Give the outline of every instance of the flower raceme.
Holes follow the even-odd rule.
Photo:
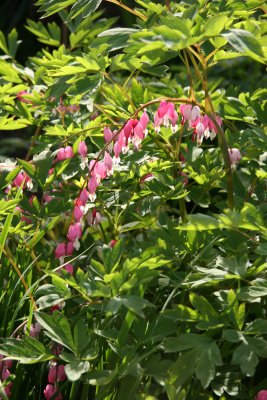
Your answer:
[[[191,127],[194,128],[193,139],[196,140],[199,145],[203,142],[203,138],[213,140],[218,132],[217,126],[214,123],[207,115],[202,116],[204,117],[200,116],[196,119],[197,120],[191,121]],[[216,116],[216,120],[219,126],[221,127],[222,123],[222,121],[219,116]]]
[[[147,135],[147,127],[149,123],[149,117],[145,109],[139,119],[131,118],[125,123],[121,129],[112,131],[109,127],[105,127],[103,133],[105,145],[104,151],[99,154],[104,154],[102,159],[98,158],[91,160],[88,165],[87,152],[88,150],[85,142],[81,141],[78,146],[78,153],[85,167],[87,164],[89,170],[87,188],[83,188],[74,203],[73,214],[75,222],[70,225],[67,235],[68,243],[60,243],[55,250],[55,255],[63,265],[64,261],[64,257],[68,255],[72,255],[74,248],[78,250],[80,246],[79,241],[82,236],[82,229],[83,219],[86,215],[90,206],[86,204],[89,199],[93,203],[96,198],[96,190],[103,180],[113,175],[114,168],[120,161],[120,155],[128,152],[131,143],[135,149],[139,148],[141,143]],[[218,126],[221,127],[222,121],[219,116],[216,116],[216,123],[207,115],[201,115],[200,107],[189,104],[181,104],[180,109],[180,113],[182,117],[181,124],[193,130],[193,139],[200,145],[204,138],[213,140],[218,132]],[[177,127],[178,115],[174,103],[166,101],[162,101],[154,115],[154,127],[157,134],[160,130],[161,126],[170,127],[175,134]],[[74,155],[71,145],[58,150],[57,155],[57,161],[61,161],[67,158],[72,158]],[[88,216],[87,221],[90,225],[95,223],[99,218]],[[237,149],[231,149],[233,157],[233,163],[237,163],[238,155],[235,151]],[[153,179],[153,175],[149,174],[143,181]]]
[[[58,393],[58,388],[57,386],[59,382],[64,382],[67,378],[64,365],[58,365],[56,361],[51,361],[49,364],[48,380],[48,384],[46,386],[44,390],[44,395],[46,400],[54,399],[55,394],[57,394],[56,400],[61,400],[63,399],[62,395],[59,391]]]
[[[193,140],[196,140],[199,145],[202,143],[204,137],[206,139],[211,138],[209,139],[213,140],[218,132],[217,126],[216,125],[211,118],[206,115],[201,116],[200,108],[197,106],[193,106],[189,104],[181,104],[180,108],[180,112],[182,116],[182,120],[181,122],[184,126],[186,122],[189,129],[194,129]],[[216,120],[217,124],[221,127],[222,121],[220,117],[216,115]]]
[[[181,122],[183,126],[185,123],[187,121],[190,128],[192,123],[193,122],[198,118],[200,117],[200,108],[197,106],[193,106],[189,104],[181,104],[180,107],[180,112],[182,116],[182,120]]]
[[[50,384],[54,384],[57,382],[61,382],[65,380],[66,380],[67,377],[65,371],[64,365],[57,365],[57,363],[56,362],[52,362],[49,369],[48,377],[48,381]]]

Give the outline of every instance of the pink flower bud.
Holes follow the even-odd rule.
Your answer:
[[[228,149],[229,156],[231,164],[235,164],[234,165],[238,163],[241,159],[241,155],[239,149],[235,148],[231,148],[233,149]]]
[[[79,206],[75,206],[74,209],[74,217],[77,222],[79,222],[84,215],[82,211]]]
[[[68,159],[74,157],[74,155],[73,150],[71,146],[67,146],[64,148],[60,148],[57,153],[57,161],[62,161],[66,159]]]
[[[168,128],[169,125],[169,121],[171,121],[172,128],[175,133],[176,129],[176,124],[178,117],[178,115],[176,111],[175,112],[175,107],[173,103],[164,101],[162,102],[161,102],[159,107],[154,117],[154,125],[156,129],[156,132],[159,132],[161,124]]]
[[[114,239],[109,242],[109,245],[112,249],[116,244],[117,242],[118,241]]]
[[[143,125],[140,123],[138,123],[135,128],[134,130],[134,134],[141,140],[143,140],[145,138],[145,134]]]
[[[259,391],[257,395],[255,400],[267,400],[267,390],[263,390]]]
[[[82,236],[82,229],[80,223],[76,223],[74,224],[69,226],[67,237],[70,242],[74,242],[77,240],[75,239],[80,239]]]
[[[73,243],[71,242],[66,243],[62,243],[58,244],[55,250],[55,257],[59,259],[66,256],[70,256],[73,254],[74,248]]]
[[[69,263],[65,265],[64,266],[63,268],[71,275],[73,275],[74,269],[72,264]]]
[[[125,137],[126,138],[128,139],[131,135],[133,131],[133,127],[130,120],[126,123],[126,124],[121,132],[123,132]]]
[[[57,374],[57,378],[59,382],[65,381],[67,377],[65,371],[64,365],[59,365],[58,367]]]
[[[8,369],[4,367],[2,371],[2,379],[3,381],[7,379],[10,375],[11,374],[9,370]]]
[[[49,368],[48,378],[48,382],[51,384],[54,384],[56,382],[57,378],[57,365],[54,365]]]
[[[13,181],[13,185],[17,187],[20,187],[22,184],[25,177],[24,176],[22,173],[19,173]]]
[[[87,152],[88,150],[86,145],[84,141],[81,141],[79,144],[78,148],[78,152],[81,157],[85,157],[87,156]]]
[[[13,185],[17,187],[20,187],[24,181],[23,189],[26,185],[30,187],[28,188],[31,188],[32,184],[29,185],[29,183],[32,183],[32,181],[30,177],[26,174],[24,172],[20,172],[13,181]]]
[[[66,254],[66,244],[64,243],[59,243],[56,248],[55,253],[55,257],[58,258],[64,257]]]
[[[140,122],[144,129],[146,129],[147,126],[149,122],[149,118],[146,112],[147,111],[144,111],[140,118]]]
[[[123,154],[126,154],[128,150],[128,146],[130,140],[131,142],[132,134],[131,132],[131,136],[129,137],[126,136],[124,130],[122,130],[119,135],[118,140],[115,144],[117,143],[121,146],[121,150]]]
[[[118,141],[114,144],[113,149],[113,151],[115,159],[115,163],[118,163],[120,161],[120,157],[119,157],[122,150],[122,146],[120,142]]]
[[[101,161],[99,161],[91,160],[89,167],[89,171],[90,171],[92,177],[94,176],[99,184],[101,181],[101,180],[106,178],[107,174],[106,168],[104,163]]]
[[[36,323],[31,325],[30,330],[30,336],[33,337],[37,337],[40,333],[42,328],[40,324],[37,321]]]
[[[74,248],[74,247],[72,242],[68,242],[66,246],[66,256],[71,256],[73,254]]]
[[[204,124],[203,126],[202,122],[198,122],[198,124],[196,126],[195,131],[198,136],[203,136],[203,135],[205,131]]]
[[[96,197],[95,193],[97,186],[98,188],[98,183],[95,176],[91,176],[90,180],[89,178],[88,187],[90,201],[94,201]]]
[[[218,134],[218,129],[216,125],[215,124],[212,119],[208,118],[208,122],[210,131],[210,139],[213,140],[216,136],[217,132]],[[221,128],[222,124],[222,119],[218,116],[216,116],[216,121],[217,123]]]
[[[46,400],[51,400],[51,399],[57,392],[57,388],[51,384],[48,384],[45,389],[44,391],[44,395]],[[63,399],[61,393],[59,393],[55,400],[61,400]]]
[[[166,101],[162,101],[160,104],[159,109],[158,107],[157,113],[159,118],[163,118],[166,114],[168,110],[168,103]]]
[[[65,150],[64,148],[60,148],[57,153],[57,159],[58,161],[62,161],[66,159],[65,154]]]
[[[104,139],[105,143],[109,142],[112,138],[113,134],[111,130],[107,127],[105,127],[104,130]]]
[[[66,154],[65,158],[68,159],[74,157],[74,155],[73,150],[71,146],[67,146],[65,149],[65,156]]]
[[[200,117],[200,108],[197,106],[193,106],[191,112],[190,119],[191,121],[195,121],[196,119]]]
[[[180,112],[184,120],[184,121],[188,121],[190,119],[192,107],[190,104],[181,104],[180,107]]]
[[[105,151],[104,159],[104,163],[106,170],[107,176],[109,176],[113,174],[113,162],[112,158],[109,153]]]
[[[10,382],[6,387],[5,385],[4,391],[5,389],[5,393],[7,397],[11,397],[11,392],[12,384],[14,383]]]
[[[56,355],[54,356],[59,356],[62,352],[63,351],[63,347],[60,345],[56,345],[56,344],[52,342],[52,348],[51,350],[52,354]]]
[[[65,243],[62,243],[58,244],[55,250],[55,257],[59,259],[60,258],[65,256],[66,254],[66,245]]]
[[[79,198],[80,201],[82,206],[86,205],[87,202],[89,197],[89,194],[85,188],[81,191]]]
[[[189,181],[188,177],[186,173],[182,171],[180,175],[185,178],[182,180],[182,182],[186,187],[188,185],[188,181]]]
[[[43,199],[45,203],[49,203],[53,198],[47,193],[45,192],[43,196]]]
[[[59,303],[55,305],[50,307],[51,312],[53,313],[55,311],[60,311],[65,307],[66,303],[64,301],[60,301]]]

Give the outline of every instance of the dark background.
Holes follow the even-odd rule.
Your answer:
[[[18,30],[19,38],[22,42],[19,47],[16,58],[19,62],[23,63],[28,57],[34,55],[38,49],[42,48],[42,44],[38,42],[34,35],[28,31],[25,27],[27,19],[38,21],[42,14],[38,11],[38,7],[34,5],[38,0],[0,0],[0,29],[6,36],[14,27]],[[103,2],[99,9],[104,10],[104,16],[109,17],[114,16],[118,17],[117,26],[127,26],[131,25],[135,18],[135,17],[130,14],[126,11],[115,5],[107,2]],[[45,23],[53,21],[62,24],[61,20],[56,13],[48,18],[41,19]],[[124,4],[134,8],[134,0],[124,0]]]

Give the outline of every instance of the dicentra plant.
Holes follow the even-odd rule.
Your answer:
[[[115,0],[37,0],[41,18],[57,14],[62,23],[28,21],[27,27],[44,46],[22,66],[15,59],[19,42],[15,29],[6,37],[0,32],[0,103],[0,128],[5,136],[12,130],[21,129],[31,137],[25,159],[3,159],[1,163],[0,240],[0,354],[0,398],[23,399],[117,400],[250,399],[266,400],[267,379],[265,373],[267,353],[266,196],[266,79],[263,74],[266,60],[266,4],[262,0],[185,1],[158,3],[147,0],[136,0],[136,9]],[[131,13],[135,21],[131,27],[119,27],[116,19],[103,16],[106,1]]]

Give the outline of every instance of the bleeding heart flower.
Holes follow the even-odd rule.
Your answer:
[[[241,154],[239,150],[240,149],[235,148],[231,148],[233,149],[228,149],[228,151],[230,159],[231,164],[236,165],[241,159]]]
[[[78,152],[80,156],[84,158],[87,157],[87,152],[88,150],[85,142],[83,141],[81,141],[78,146]]]
[[[255,400],[267,400],[267,390],[263,390],[259,391],[257,395]]]
[[[162,101],[158,109],[155,114],[154,119],[154,125],[157,133],[158,132],[160,131],[160,126],[163,125],[167,128],[169,126],[169,122],[171,122],[171,125],[173,132],[176,132],[177,128],[176,124],[178,117],[174,104],[170,102]]]
[[[74,155],[73,150],[71,146],[67,146],[64,148],[60,148],[57,153],[57,161],[62,161],[66,159],[68,159],[74,157]]]
[[[78,250],[80,246],[79,241],[79,240],[82,236],[82,229],[80,223],[76,223],[69,226],[67,237],[70,242],[72,242],[75,249]]]

